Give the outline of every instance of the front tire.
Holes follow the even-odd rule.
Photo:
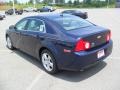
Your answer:
[[[55,58],[53,57],[52,53],[47,50],[43,50],[41,54],[41,58],[42,64],[46,72],[50,74],[54,74],[58,72],[58,70]]]
[[[9,36],[7,36],[6,39],[6,44],[9,49],[13,50],[14,48],[12,44],[12,42]]]

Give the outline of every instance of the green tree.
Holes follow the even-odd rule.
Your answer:
[[[40,0],[35,0],[35,1],[37,4],[40,3]]]
[[[86,4],[91,4],[91,0],[84,0],[82,1]]]
[[[110,5],[111,3],[115,3],[115,0],[105,0],[107,4],[109,1]]]
[[[58,5],[59,1],[60,0],[55,0],[55,4],[56,2]]]
[[[60,3],[63,4],[65,3],[65,0],[60,0]]]
[[[18,4],[18,1],[16,0],[13,1],[15,2],[13,3]]]
[[[49,0],[43,0],[44,5],[45,4],[48,4],[49,2]]]
[[[13,2],[10,0],[8,4],[12,6]]]
[[[49,3],[53,3],[53,0],[49,0]]]
[[[34,0],[29,0],[29,2],[27,3],[33,4],[34,2]]]
[[[79,0],[75,0],[73,4],[75,5],[73,6],[79,5]]]
[[[76,6],[77,2],[76,0],[73,2],[74,6]]]
[[[69,5],[72,5],[72,1],[70,0],[68,2]]]

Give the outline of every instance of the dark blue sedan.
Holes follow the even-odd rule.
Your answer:
[[[53,74],[57,72],[59,70],[67,70],[78,71],[83,70],[101,61],[110,55],[112,51],[113,44],[111,38],[111,31],[105,28],[95,25],[90,22],[78,17],[72,15],[62,14],[42,14],[38,16],[32,16],[24,18],[14,25],[10,26],[6,33],[7,48],[12,49],[19,49],[24,52],[36,58],[41,61],[44,68],[48,73]]]

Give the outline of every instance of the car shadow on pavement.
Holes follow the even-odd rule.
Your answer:
[[[102,70],[104,69],[104,68],[107,64],[107,63],[103,61],[101,62],[100,62],[94,66],[85,70],[86,71],[67,71],[63,70],[56,74],[52,75],[53,77],[64,80],[71,82],[79,82],[87,79],[94,76],[94,75],[98,73]],[[36,59],[33,57],[19,50],[14,50],[13,52],[20,56],[31,63],[36,66],[42,70],[43,70],[43,68],[41,62]]]
[[[13,50],[13,54],[14,53],[18,55],[24,59],[25,60],[26,60],[36,66],[42,70],[43,70],[43,68],[41,62],[37,59],[29,55],[24,52],[17,49],[18,50]]]
[[[55,77],[61,79],[72,82],[79,82],[87,79],[94,76],[94,75],[98,73],[102,70],[103,70],[103,69],[107,64],[107,63],[103,61],[101,62],[100,62],[94,66],[87,69],[83,71],[63,71],[55,75]]]

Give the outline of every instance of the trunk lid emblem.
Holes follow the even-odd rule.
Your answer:
[[[97,36],[97,39],[99,39],[103,36],[98,35],[100,36]]]

